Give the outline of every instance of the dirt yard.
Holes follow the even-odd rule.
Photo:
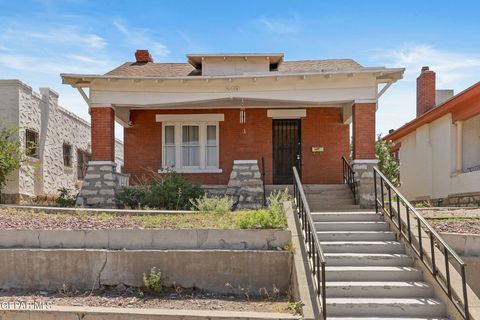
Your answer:
[[[461,208],[423,208],[421,209],[417,208],[427,220],[437,231],[442,232],[471,233],[469,234],[480,234],[480,208],[469,209]]]
[[[136,288],[120,287],[99,291],[52,292],[43,291],[11,290],[0,290],[0,304],[5,303],[12,303],[20,301],[43,303],[50,305],[71,306],[110,307],[135,308],[152,308],[175,309],[206,310],[246,311],[267,312],[275,312],[290,313],[288,300],[286,296],[272,297],[267,296],[263,297],[233,296],[210,293],[189,289],[178,289],[170,288],[166,289],[161,293],[153,295],[143,294]]]
[[[122,213],[81,211],[73,212],[69,211],[52,213],[48,213],[36,210],[24,209],[18,209],[10,207],[0,207],[0,229],[48,230],[68,229],[73,230],[96,229],[134,229],[149,228],[172,229],[199,228],[208,228],[231,229],[236,228],[236,221],[243,211],[229,212],[222,214],[210,212],[174,213],[169,214],[135,215],[126,214]]]

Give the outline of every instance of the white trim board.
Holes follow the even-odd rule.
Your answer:
[[[156,114],[156,122],[215,122],[224,121],[224,113],[215,113],[213,114]]]
[[[267,117],[271,118],[280,119],[295,119],[299,118],[306,117],[306,109],[268,109],[267,112]]]

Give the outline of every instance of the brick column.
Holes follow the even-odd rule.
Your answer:
[[[76,205],[82,207],[112,208],[116,207],[115,197],[118,183],[117,179],[115,157],[115,146],[114,125],[115,113],[113,109],[109,107],[94,107],[90,109],[91,121],[91,136],[92,160],[88,164],[88,168],[79,195],[78,194]]]
[[[92,157],[92,161],[115,161],[115,148],[114,125],[115,113],[113,109],[108,107],[95,107],[90,109],[91,121],[91,135]]]
[[[376,134],[375,131],[375,121],[376,103],[359,103],[354,105],[352,109],[353,117],[353,158],[352,165],[353,169],[356,173],[356,178],[358,182],[358,197],[359,203],[362,208],[372,208],[374,205],[373,168],[379,162],[376,160],[375,149]]]

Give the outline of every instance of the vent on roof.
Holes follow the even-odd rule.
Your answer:
[[[148,50],[137,50],[135,53],[136,62],[139,63],[144,63],[153,62],[153,59]]]

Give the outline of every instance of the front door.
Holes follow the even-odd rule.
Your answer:
[[[279,119],[273,121],[273,184],[293,184],[293,174],[292,169],[295,165],[300,175],[301,165],[301,129],[300,125],[301,123],[299,119]]]

